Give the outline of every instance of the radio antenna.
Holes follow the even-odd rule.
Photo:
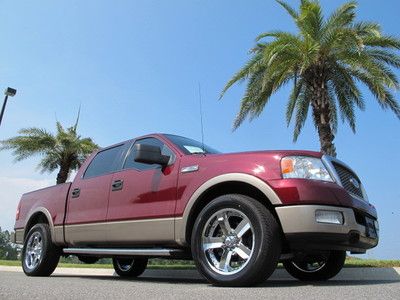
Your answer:
[[[203,120],[202,103],[201,86],[199,81],[198,85],[199,103],[200,120],[201,130],[201,137],[202,149],[205,155],[205,152],[206,154],[204,143],[204,131]]]

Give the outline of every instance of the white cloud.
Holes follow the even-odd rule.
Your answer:
[[[46,179],[33,179],[29,178],[9,177],[0,176],[0,226],[4,229],[10,230],[13,229],[14,225],[16,208],[21,197],[24,193],[45,187],[49,186],[54,184],[54,180]]]

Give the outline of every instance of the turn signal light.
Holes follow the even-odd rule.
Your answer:
[[[19,220],[20,214],[21,203],[19,203],[19,204],[16,211],[16,220]]]
[[[294,171],[294,164],[292,159],[290,158],[285,158],[281,160],[281,166],[282,174],[286,174],[291,173]]]

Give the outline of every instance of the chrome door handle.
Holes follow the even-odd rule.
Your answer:
[[[72,192],[72,198],[76,198],[80,196],[80,188],[75,188]]]
[[[112,191],[117,191],[122,189],[123,187],[123,180],[115,180],[114,182],[113,180],[112,187]]]

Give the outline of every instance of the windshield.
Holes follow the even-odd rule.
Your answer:
[[[185,137],[174,135],[168,134],[164,134],[165,138],[166,137],[180,149],[184,153],[189,155],[194,154],[216,154],[220,153],[220,152],[206,145],[202,145],[202,143]]]

